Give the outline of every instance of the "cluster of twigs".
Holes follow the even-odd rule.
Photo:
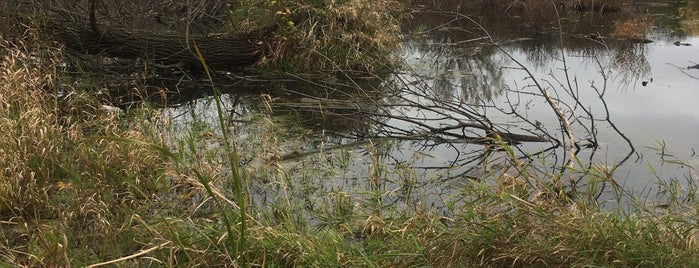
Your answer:
[[[391,138],[411,142],[423,151],[451,151],[452,158],[443,167],[425,167],[430,168],[461,169],[454,177],[480,178],[471,175],[474,170],[483,168],[504,143],[519,152],[519,158],[530,162],[541,158],[554,159],[549,166],[551,177],[559,181],[567,177],[567,186],[572,193],[578,189],[585,175],[573,175],[577,164],[582,165],[580,170],[590,170],[594,157],[600,147],[598,128],[612,128],[628,146],[628,154],[613,165],[612,170],[628,161],[636,152],[632,143],[616,125],[612,119],[605,99],[608,83],[608,67],[595,56],[590,56],[592,61],[596,62],[600,74],[599,81],[580,82],[569,70],[561,32],[559,57],[560,71],[552,71],[545,77],[538,76],[491,37],[485,29],[467,15],[456,13],[456,19],[472,23],[480,29],[483,46],[494,48],[506,56],[515,65],[507,68],[522,71],[525,83],[512,88],[502,85],[501,98],[496,99],[468,92],[479,89],[462,88],[465,84],[456,79],[449,87],[461,89],[446,92],[440,88],[444,82],[441,78],[421,75],[418,70],[409,69],[378,82],[372,90],[358,85],[350,76],[345,77],[349,82],[342,85],[357,85],[358,92],[372,92],[373,98],[353,98],[352,103],[343,109],[322,105],[332,102],[327,97],[310,97],[325,115],[365,122],[370,119],[369,129],[355,131],[357,139]],[[528,115],[528,104],[541,102],[549,107],[553,118],[533,118]],[[594,92],[594,98],[581,93],[582,89]],[[580,157],[587,157],[589,161],[579,162]],[[377,91],[381,91],[379,99],[375,97]],[[339,87],[325,86],[329,90]],[[351,115],[346,111],[356,109]],[[483,146],[474,148],[474,144]]]
[[[538,77],[511,55],[472,18],[461,13],[453,12],[454,20],[474,24],[481,33],[471,41],[485,42],[484,47],[499,50],[515,63],[514,69],[523,70],[528,83],[518,88],[508,88],[503,84],[492,84],[505,99],[505,103],[497,103],[491,96],[474,93],[473,89],[463,88],[457,92],[441,90],[442,86],[453,88],[464,87],[467,83],[454,86],[449,79],[422,76],[413,70],[389,76],[373,74],[369,83],[360,81],[345,69],[346,63],[336,62],[318,48],[305,48],[323,61],[325,68],[333,69],[343,82],[311,82],[322,91],[309,93],[284,87],[284,90],[300,95],[303,102],[288,105],[298,110],[312,110],[318,108],[323,117],[343,118],[344,122],[356,121],[355,138],[392,138],[412,141],[427,150],[452,149],[455,155],[445,167],[483,166],[500,144],[516,145],[521,157],[531,159],[537,155],[546,155],[564,151],[561,163],[555,166],[561,175],[572,168],[580,152],[589,149],[593,152],[589,156],[591,160],[598,146],[597,129],[602,121],[613,129],[629,144],[630,152],[619,164],[623,164],[635,151],[632,144],[612,122],[604,98],[607,80],[605,66],[598,62],[603,85],[590,84],[603,108],[602,113],[592,110],[579,93],[581,87],[575,77],[569,74],[564,51],[560,50],[562,72],[544,78]],[[210,30],[213,26],[202,22],[217,22],[219,26],[225,24],[226,2],[222,1],[203,3],[148,2],[128,13],[124,8],[138,4],[129,2],[114,7],[96,0],[77,2],[53,0],[42,3],[67,20],[96,22],[94,18],[84,18],[85,13],[100,17],[101,25],[125,25],[140,20],[139,25],[168,25],[168,30],[179,29],[189,33],[197,21]],[[550,107],[558,126],[552,129],[527,115],[527,102],[542,100]],[[366,8],[366,6],[338,6],[333,17],[348,19],[343,24],[354,25],[353,8]],[[295,25],[303,15],[290,10],[278,15],[289,19],[290,27],[298,30]],[[519,145],[536,142],[549,145],[534,152]],[[500,75],[497,67],[490,66],[483,77]],[[331,31],[321,28],[311,28],[310,33],[321,33],[329,35]],[[156,87],[156,95],[169,94],[168,87]],[[180,17],[186,19],[164,24],[164,17]],[[304,82],[312,80],[289,73],[291,78]],[[576,188],[579,179],[569,178],[570,188]],[[484,150],[467,148],[474,144],[485,145]],[[469,169],[456,176],[467,176]]]

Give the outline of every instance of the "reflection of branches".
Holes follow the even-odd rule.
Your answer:
[[[363,121],[371,129],[355,137],[359,139],[390,138],[402,140],[413,149],[421,151],[433,151],[448,157],[444,163],[428,164],[423,169],[447,168],[458,177],[479,178],[470,172],[495,164],[491,159],[508,159],[518,166],[529,166],[534,157],[546,158],[546,168],[557,171],[552,176],[556,181],[567,172],[572,173],[575,162],[581,152],[590,152],[590,163],[598,147],[597,129],[603,122],[616,130],[628,143],[632,154],[635,150],[630,142],[612,122],[604,98],[607,84],[606,70],[598,60],[598,67],[603,74],[604,84],[600,87],[592,86],[598,95],[591,94],[595,105],[598,100],[604,109],[601,120],[593,110],[581,90],[576,77],[570,72],[561,38],[559,64],[563,65],[561,72],[552,70],[546,78],[537,77],[534,71],[518,60],[502,45],[495,42],[480,25],[484,38],[492,42],[490,46],[482,48],[483,55],[472,55],[479,48],[465,48],[451,45],[421,46],[425,44],[409,43],[405,51],[406,69],[371,89],[385,89],[371,95],[368,90],[352,80],[352,76],[346,75],[350,82],[342,83],[341,87],[356,87],[359,97],[348,94],[305,94],[303,98],[313,98],[317,105],[327,108],[342,102],[330,99],[346,97],[355,102],[344,106],[357,108],[355,120]],[[500,98],[491,98],[486,94],[469,95],[467,87],[473,83],[480,85],[486,84],[481,78],[496,82],[490,87],[498,87]],[[510,69],[523,72],[527,84],[510,88],[502,82],[502,73]],[[546,104],[547,118],[536,118],[528,114],[531,105],[542,102]],[[570,187],[574,192],[580,179],[575,179],[570,175]],[[549,130],[543,122],[550,123],[549,117],[556,122],[554,130]],[[515,67],[498,66],[506,60],[514,61]],[[458,14],[456,18],[478,24],[465,15]],[[333,91],[338,85],[324,86],[326,91]],[[463,52],[472,49],[469,54]],[[412,61],[420,57],[417,63]]]
[[[626,161],[630,158],[631,155],[635,153],[635,148],[629,138],[625,136],[611,120],[609,110],[606,102],[604,99],[604,90],[601,91],[593,84],[590,86],[594,89],[603,105],[605,114],[604,120],[624,139],[630,148],[630,152],[619,162],[618,166],[622,165]],[[602,71],[600,72],[603,77],[604,84],[604,88],[606,88],[607,78],[605,73]],[[601,63],[597,61],[601,70],[603,70]]]
[[[681,72],[691,78],[699,80],[699,77],[694,76],[688,73],[682,68],[673,64],[669,63],[665,63],[676,68]]]
[[[533,74],[528,68],[495,42],[492,38],[482,26],[467,16],[465,16],[467,20],[469,20],[482,30],[489,38],[492,43],[496,47],[525,72],[527,76],[534,85],[534,86],[552,109],[554,112],[563,130],[567,137],[570,144],[568,149],[569,153],[569,159],[565,166],[572,169],[575,156],[574,148],[575,140],[568,120],[559,106],[539,82]],[[567,70],[564,66],[564,71],[566,74],[566,79],[569,81],[567,74]],[[565,58],[563,58],[564,65],[565,67]]]
[[[556,84],[546,81],[547,87],[543,86],[529,69],[511,55],[503,48],[490,39],[496,47],[497,47],[518,66],[520,70],[524,71],[528,80],[532,83],[531,87],[535,89],[538,93],[532,92],[527,93],[531,96],[543,98],[552,109],[560,125],[567,144],[568,158],[562,167],[571,168],[577,155],[582,149],[578,141],[574,138],[572,126],[573,123],[580,125],[589,138],[590,144],[585,146],[593,149],[593,155],[597,145],[595,118],[591,110],[584,105],[580,97],[577,81],[573,79],[569,76],[567,63],[563,46],[562,33],[559,33],[560,37],[560,47],[561,61],[563,65],[562,71],[564,78],[562,81],[557,79],[553,74],[550,74]],[[623,134],[610,119],[607,105],[604,99],[604,94],[607,84],[607,78],[604,73],[604,69],[598,60],[598,66],[603,74],[604,86],[601,90],[593,86],[604,108],[604,121],[608,123],[628,144],[630,148],[630,152],[618,165],[622,165],[635,150],[629,139],[623,135]],[[555,99],[547,92],[546,88],[553,89],[556,94],[560,91],[572,98],[573,105],[568,105],[558,95]],[[510,103],[510,109],[509,113],[524,120],[527,117],[518,113],[508,98],[508,103]],[[575,110],[581,109],[586,117],[575,116]],[[473,24],[477,24],[487,36],[487,31],[475,21],[471,20]],[[571,187],[575,187],[577,182],[571,178]],[[586,119],[589,123],[589,127],[582,123]],[[563,168],[561,172],[566,171]],[[566,108],[565,112],[562,107]]]
[[[406,46],[408,53],[417,54],[412,49],[419,51],[422,56],[418,59],[408,59],[416,61],[408,63],[415,69],[413,74],[419,73],[424,77],[423,81],[432,83],[433,89],[444,97],[449,98],[455,93],[460,93],[458,97],[468,102],[474,103],[481,99],[490,99],[498,96],[502,93],[503,83],[501,79],[500,70],[497,66],[498,61],[490,56],[493,54],[476,47],[457,46],[450,40],[438,43],[430,41],[425,43],[409,42]]]
[[[614,61],[613,66],[622,74],[621,79],[621,85],[634,85],[633,81],[637,81],[650,73],[650,66],[644,54],[645,52],[645,46],[641,44],[627,44],[627,47],[623,47],[616,50],[616,54],[614,57]]]

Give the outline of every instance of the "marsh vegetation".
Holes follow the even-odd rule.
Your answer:
[[[189,1],[186,5],[172,1],[124,1],[119,6],[102,1],[47,0],[29,4],[24,1],[0,4],[0,130],[0,263],[13,267],[149,267],[153,266],[312,267],[631,266],[692,266],[699,262],[694,140],[640,143],[619,98],[643,98],[627,94],[641,87],[667,89],[669,72],[660,73],[647,51],[651,40],[657,49],[693,49],[671,43],[693,43],[692,25],[666,18],[695,17],[699,9],[692,0],[685,5],[642,1],[414,1],[409,5],[395,1],[241,0],[231,4],[227,1]],[[183,53],[158,54],[149,42],[121,44],[138,36],[143,40],[170,40],[162,43]],[[670,68],[679,91],[687,86],[678,77],[693,81],[692,69]],[[247,48],[243,54],[217,50],[230,40]],[[682,15],[663,17],[644,12],[651,8]],[[692,117],[678,117],[689,131],[697,125]]]

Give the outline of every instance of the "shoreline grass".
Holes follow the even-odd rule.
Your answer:
[[[224,113],[219,109],[214,123],[193,116],[190,128],[181,137],[160,131],[147,115],[115,113],[104,109],[90,95],[61,83],[61,50],[43,48],[30,36],[22,42],[3,41],[0,70],[0,125],[5,133],[0,139],[0,262],[11,267],[155,266],[292,267],[396,267],[609,266],[618,267],[693,266],[699,263],[699,215],[692,185],[685,189],[674,179],[658,183],[668,191],[662,206],[633,203],[629,209],[606,209],[593,198],[561,197],[540,181],[548,175],[525,169],[513,172],[519,166],[505,157],[502,161],[511,166],[482,181],[464,180],[444,203],[445,213],[432,209],[415,184],[418,178],[426,180],[408,164],[389,166],[382,157],[386,145],[374,140],[346,150],[320,153],[298,161],[282,161],[278,158],[287,129],[272,117],[272,110],[252,115],[250,123],[227,134]],[[603,166],[593,166],[586,178],[590,190],[614,177]],[[253,163],[246,165],[237,182],[229,179],[241,160]],[[333,179],[342,182],[325,189],[320,182]],[[247,225],[225,220],[228,216],[242,218]],[[250,199],[248,210],[241,208],[241,198]],[[234,158],[221,147],[238,149]],[[361,157],[353,150],[363,150],[369,156]],[[215,97],[217,108],[227,104]],[[246,243],[228,243],[233,238]]]

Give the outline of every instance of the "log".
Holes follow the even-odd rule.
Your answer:
[[[269,30],[260,30],[256,32],[240,33],[229,35],[189,36],[188,37],[174,33],[162,33],[153,31],[99,26],[99,31],[95,31],[95,26],[90,23],[78,23],[61,19],[54,17],[47,22],[46,30],[55,40],[61,42],[68,48],[92,54],[99,54],[114,57],[133,59],[140,58],[164,64],[175,64],[198,65],[199,61],[194,52],[194,43],[198,47],[207,63],[212,68],[222,70],[239,68],[249,66],[257,62],[263,53],[264,41],[268,35]]]

